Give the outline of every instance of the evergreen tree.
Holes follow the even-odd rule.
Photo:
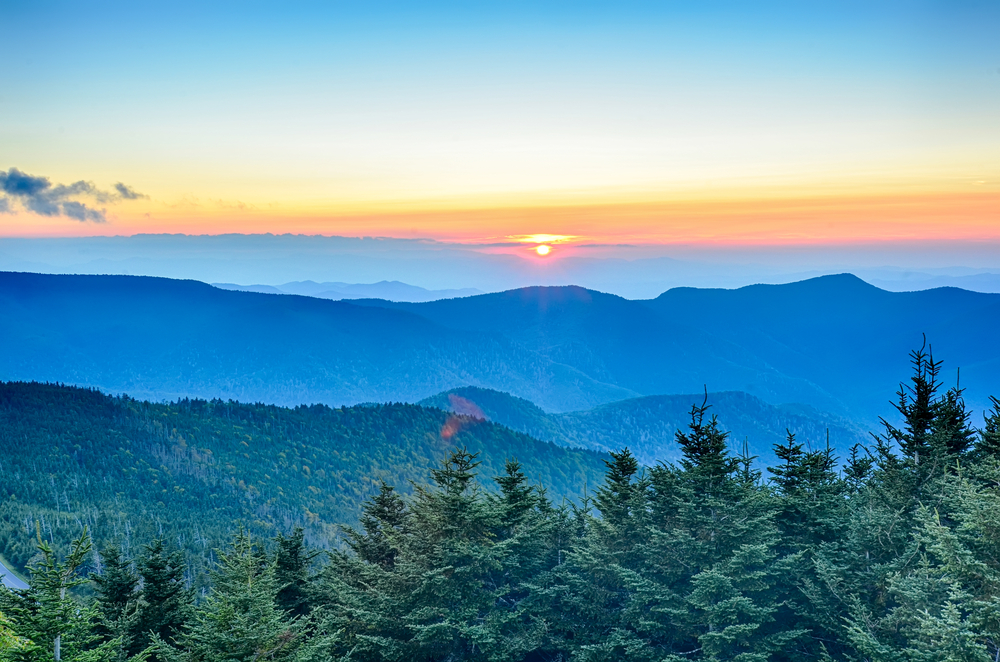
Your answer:
[[[964,401],[964,390],[957,385],[953,388],[948,390],[936,404],[935,416],[932,425],[931,443],[937,454],[952,458],[959,458],[964,456],[974,445],[976,434],[974,429],[971,425],[971,412],[967,410]]]
[[[795,642],[803,634],[796,624],[777,618],[782,593],[775,588],[788,579],[778,560],[779,530],[775,525],[776,505],[768,488],[759,482],[759,474],[753,470],[747,450],[742,461],[729,455],[726,446],[727,433],[720,430],[715,416],[706,423],[707,402],[692,408],[688,432],[676,434],[684,454],[679,468],[662,466],[652,469],[652,509],[657,530],[649,547],[645,566],[661,577],[664,587],[659,592],[658,607],[664,614],[660,628],[661,641],[681,659],[690,659],[691,651],[700,651],[705,659],[766,659]],[[790,457],[797,458],[793,439]]]
[[[146,648],[155,639],[170,643],[181,633],[191,618],[193,598],[193,592],[187,588],[184,575],[185,569],[182,555],[179,550],[167,551],[162,540],[158,539],[144,548],[144,555],[139,562],[139,570],[142,580],[142,589],[134,618],[130,620],[127,638],[127,653],[133,655]]]
[[[1,611],[0,614],[0,660],[6,659],[10,659],[10,655],[22,650],[30,643],[22,637],[18,636],[14,630],[13,625]]]
[[[639,486],[633,483],[633,477],[637,474],[639,466],[637,461],[627,448],[619,452],[611,451],[611,461],[604,461],[608,468],[603,485],[597,490],[595,501],[596,506],[601,513],[603,521],[613,526],[624,527],[634,513],[634,500],[633,495]]]
[[[475,479],[476,457],[463,448],[452,453],[440,469],[432,471],[433,489],[417,487],[412,512],[415,524],[414,535],[408,538],[403,563],[397,560],[397,571],[403,581],[412,586],[404,621],[412,634],[415,653],[433,659],[485,659],[490,649],[499,642],[491,641],[490,628],[486,619],[496,599],[493,589],[499,588],[492,576],[502,571],[506,548],[495,549],[492,534],[498,524]]]
[[[525,521],[527,517],[540,503],[541,497],[535,488],[526,484],[527,480],[517,459],[511,459],[506,462],[504,474],[493,479],[501,489],[502,498],[499,502],[500,512],[499,518],[503,528],[503,535],[508,536],[512,533],[513,528]]]
[[[568,659],[572,653],[603,637],[607,630],[605,601],[608,596],[606,588],[592,581],[584,569],[601,565],[586,556],[595,519],[590,497],[586,497],[579,506],[552,508],[544,500],[537,512],[548,533],[544,553],[533,551],[529,545],[543,539],[527,531],[525,551],[541,562],[518,578],[525,596],[517,605],[522,622],[527,624],[522,629],[518,650],[524,650],[527,658],[514,656],[509,659],[532,659],[551,660]],[[522,563],[516,557],[511,560],[511,565]]]
[[[564,511],[560,512],[549,503],[543,490],[535,486],[529,486],[519,463],[515,460],[507,460],[505,467],[505,473],[492,479],[500,486],[500,495],[487,495],[487,502],[496,513],[491,517],[499,524],[492,538],[507,550],[513,562],[505,568],[507,584],[532,577],[543,569],[552,567],[560,562],[559,554],[569,543],[569,522]],[[515,587],[513,592],[505,596],[508,605],[514,607],[526,594]]]
[[[795,642],[808,632],[797,623],[777,622],[776,616],[778,609],[773,593],[774,586],[781,580],[773,568],[774,560],[773,544],[743,545],[728,561],[696,574],[691,581],[692,589],[686,600],[693,608],[694,621],[700,625],[698,639],[704,660],[733,660],[762,662],[782,656]]]
[[[20,662],[104,662],[116,659],[120,640],[102,641],[96,629],[97,614],[95,610],[80,604],[72,595],[71,590],[87,582],[77,574],[91,550],[89,535],[85,531],[74,541],[66,558],[60,562],[50,546],[39,537],[38,548],[42,555],[41,560],[30,568],[29,588],[13,592],[1,591],[0,608],[9,618],[18,640],[3,653],[6,658]]]
[[[487,499],[475,479],[476,456],[463,449],[452,452],[440,468],[432,472],[433,487],[416,486],[405,529],[389,536],[398,547],[392,565],[336,555],[332,558],[325,594],[333,603],[322,631],[331,634],[329,656],[342,655],[348,650],[371,660],[427,659],[484,660],[504,649],[497,630],[501,624],[491,618],[497,603],[507,594],[504,567],[514,545],[497,545],[495,533],[501,524],[496,507]],[[404,512],[395,506],[390,511]]]
[[[942,365],[942,361],[934,361],[932,353],[926,350],[926,341],[920,349],[914,350],[910,354],[913,371],[909,386],[901,384],[897,394],[897,401],[894,406],[904,420],[904,428],[898,428],[881,419],[886,432],[885,437],[898,445],[904,456],[912,460],[916,466],[930,458],[932,450],[931,440],[934,420],[936,416],[936,396],[941,385],[938,379]]]
[[[1000,587],[1000,574],[976,562],[976,556],[957,532],[941,522],[939,516],[923,506],[916,515],[919,525],[914,531],[911,552],[916,562],[912,565],[896,562],[897,570],[889,575],[887,583],[887,608],[883,615],[864,608],[859,601],[854,602],[848,623],[847,636],[859,653],[882,659],[923,660],[942,662],[955,660],[987,662],[1000,653],[996,639],[987,634],[1000,623],[1000,607],[993,598]],[[950,489],[975,490],[974,486],[953,484]]]
[[[688,432],[677,431],[676,440],[682,451],[681,467],[687,472],[712,479],[729,477],[738,467],[738,461],[729,455],[727,447],[728,433],[719,430],[717,417],[713,415],[706,424],[705,417],[711,406],[707,402],[707,390],[702,406],[693,405],[690,413],[691,419]]]
[[[211,592],[203,605],[197,609],[189,629],[176,638],[176,646],[171,646],[155,633],[153,650],[165,660],[180,662],[253,662],[260,660],[293,660],[303,644],[298,623],[286,615],[276,602],[278,587],[275,577],[275,564],[260,553],[247,535],[241,531],[235,537],[230,547],[221,554],[218,569],[213,572]]]
[[[855,493],[861,489],[870,476],[875,462],[866,449],[857,444],[850,449],[846,465],[844,468],[844,478],[851,491]],[[860,451],[865,451],[863,456]]]
[[[393,488],[382,481],[380,485],[379,493],[371,500],[363,504],[361,522],[363,533],[350,528],[344,528],[348,537],[347,543],[360,558],[367,562],[376,564],[388,569],[392,568],[398,551],[396,537],[407,530],[409,515],[405,504]]]
[[[611,452],[603,484],[597,489],[593,503],[600,517],[586,516],[585,535],[568,555],[566,564],[557,574],[566,594],[546,611],[551,615],[558,608],[569,612],[558,617],[558,622],[575,621],[565,629],[580,660],[641,660],[651,652],[638,624],[631,622],[630,615],[636,590],[642,591],[645,599],[656,600],[655,587],[646,585],[640,576],[649,529],[649,480],[639,473],[639,464],[627,448],[617,452]]]
[[[753,481],[745,481],[738,475],[739,461],[729,454],[726,443],[728,433],[721,430],[715,415],[706,424],[705,417],[708,407],[707,400],[700,406],[692,406],[688,432],[677,431],[676,438],[683,451],[679,468],[661,465],[651,469],[652,500],[651,509],[656,525],[669,534],[676,549],[671,554],[681,554],[681,564],[697,570],[706,569],[730,555],[743,544],[752,542],[770,526],[771,513],[760,509],[764,501],[763,493]]]
[[[1000,400],[993,396],[989,396],[993,406],[991,411],[986,413],[984,417],[985,423],[984,427],[980,434],[975,447],[975,458],[981,460],[992,458],[1000,459]]]
[[[768,471],[772,474],[772,483],[777,487],[780,494],[790,496],[797,494],[807,480],[806,457],[802,444],[795,441],[796,437],[790,430],[786,430],[786,441],[784,445],[776,444],[774,448],[775,456],[784,463],[776,467],[768,467]]]
[[[627,568],[634,568],[639,561],[637,550],[645,541],[649,515],[649,478],[639,474],[639,464],[627,448],[619,452],[610,452],[611,460],[605,462],[608,468],[603,485],[595,493],[594,504],[601,517],[590,525],[591,535],[595,537],[594,543],[604,552],[612,555],[603,562]]]
[[[843,534],[844,496],[847,486],[835,473],[836,459],[828,443],[824,450],[805,451],[792,432],[787,430],[786,442],[775,447],[775,455],[785,462],[768,470],[772,475],[771,483],[775,490],[775,521],[779,536],[772,548],[781,556],[774,566],[783,576],[776,584],[774,600],[778,607],[774,613],[775,621],[809,631],[810,637],[796,637],[794,643],[798,657],[818,657],[825,653],[824,641],[834,641],[841,629],[840,614],[835,597],[826,587],[824,568],[828,567],[828,559],[819,552],[836,545]]]
[[[97,598],[96,605],[101,617],[99,630],[106,639],[120,637],[125,647],[129,646],[128,637],[138,598],[139,577],[133,569],[131,563],[122,556],[120,548],[115,545],[108,545],[101,552],[102,570],[101,574],[91,574],[91,579],[94,583]]]
[[[911,352],[912,375],[909,386],[901,384],[894,406],[904,419],[904,427],[898,428],[881,419],[885,430],[883,441],[897,444],[914,471],[911,489],[921,489],[928,479],[939,474],[957,458],[963,457],[973,444],[975,432],[970,423],[971,414],[965,407],[962,388],[958,385],[939,396],[938,392],[942,386],[939,377],[943,362],[934,360],[931,352],[922,348]]]
[[[306,616],[312,609],[312,600],[310,582],[310,565],[318,555],[319,551],[310,551],[305,548],[304,533],[302,527],[296,527],[290,536],[278,535],[275,540],[277,547],[275,558],[275,579],[279,588],[275,599],[279,607],[294,617]]]
[[[528,485],[519,461],[507,460],[504,474],[493,479],[500,487],[500,495],[487,495],[487,503],[496,513],[490,517],[499,525],[494,536],[493,548],[500,562],[498,570],[487,574],[483,587],[496,598],[486,618],[489,625],[489,636],[495,643],[490,645],[491,659],[520,660],[527,656],[554,657],[561,649],[561,634],[556,620],[548,620],[536,610],[540,605],[535,599],[540,589],[538,582],[547,583],[566,559],[575,537],[575,525],[566,507],[553,507],[542,488]]]
[[[782,548],[787,552],[806,550],[833,539],[839,534],[843,487],[835,471],[837,460],[828,444],[824,450],[806,452],[791,431],[787,431],[786,443],[775,446],[775,456],[784,461],[780,466],[767,468],[772,475],[771,481],[778,493],[778,510],[776,521],[780,528],[782,540]]]
[[[750,454],[748,439],[744,439],[742,451],[735,458],[737,469],[736,474],[737,480],[747,487],[757,484],[763,476],[763,472],[754,466],[758,457]]]

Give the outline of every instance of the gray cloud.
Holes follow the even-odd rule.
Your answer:
[[[99,211],[88,207],[81,203],[74,201],[67,201],[62,203],[62,213],[66,216],[82,222],[91,221],[100,223],[106,220],[103,209]]]
[[[138,192],[126,185],[120,182],[119,182],[114,185],[114,187],[122,199],[130,200],[141,199],[148,199],[149,196]]]
[[[0,186],[6,193],[17,196],[34,196],[52,185],[47,178],[31,176],[21,172],[16,168],[12,168],[6,173],[0,172]]]
[[[0,192],[5,193],[6,197],[0,198],[0,213],[11,213],[15,211],[12,202],[19,203],[23,209],[44,216],[64,216],[83,222],[101,223],[106,221],[106,210],[95,208],[75,198],[88,198],[102,204],[114,203],[123,200],[134,200],[148,197],[120,182],[114,185],[114,191],[109,192],[98,189],[93,183],[81,180],[68,185],[58,184],[54,186],[47,177],[30,175],[22,172],[16,168],[11,168],[8,172],[0,171]]]

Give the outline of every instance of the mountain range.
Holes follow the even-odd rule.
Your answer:
[[[721,429],[728,432],[732,454],[742,454],[745,450],[758,457],[760,466],[775,466],[774,445],[785,441],[787,431],[794,432],[799,442],[814,450],[824,448],[827,442],[842,453],[856,444],[870,442],[870,435],[856,424],[805,405],[770,405],[749,394],[741,392],[648,396],[605,404],[588,410],[563,413],[548,413],[527,400],[505,393],[474,387],[463,387],[433,396],[417,403],[495,422],[536,438],[564,446],[584,448],[604,452],[629,448],[641,463],[651,467],[658,462],[675,462],[680,459],[680,448],[676,441],[677,430],[687,432],[692,405],[709,404],[708,416],[717,415]]]
[[[416,402],[450,389],[472,386],[506,392],[530,401],[550,413],[590,410],[599,405],[653,395],[741,391],[772,405],[796,403],[830,413],[869,430],[893,411],[888,401],[909,374],[908,353],[928,338],[937,358],[946,360],[944,376],[950,387],[960,374],[969,406],[982,411],[990,394],[999,392],[1000,347],[995,341],[1000,322],[1000,296],[950,288],[904,293],[885,292],[850,275],[822,277],[785,285],[758,285],[733,290],[673,289],[652,300],[635,301],[578,287],[536,287],[420,304],[378,300],[332,301],[311,297],[221,290],[199,282],[142,277],[45,275],[9,272],[0,274],[0,341],[10,350],[0,355],[0,379],[72,383],[155,400],[195,397],[295,405],[306,403]]]
[[[528,247],[492,247],[418,239],[305,235],[235,234],[221,235],[143,234],[133,236],[0,238],[0,270],[62,274],[136,274],[215,283],[240,283],[242,287],[271,287],[310,280],[320,283],[369,283],[399,281],[434,290],[459,287],[498,292],[531,285],[577,285],[634,299],[649,299],[677,286],[736,288],[755,283],[786,283],[848,271],[886,290],[897,291],[953,286],[975,291],[1000,292],[1000,251],[997,244],[983,241],[937,244],[930,253],[909,244],[883,243],[875,254],[850,245],[828,245],[792,250],[762,246],[671,247],[578,245],[568,253],[557,248],[552,260],[524,259]],[[955,264],[977,264],[976,268],[959,267]],[[393,299],[377,293],[368,296]]]
[[[864,275],[864,280],[883,289],[891,291],[908,291],[923,290],[944,287],[955,287],[977,292],[992,293],[1000,293],[1000,273],[979,272],[964,274],[944,274],[915,271],[891,270],[886,269],[871,272]]]
[[[899,383],[909,377],[909,352],[927,341],[946,368],[942,376],[950,387],[958,381],[967,388],[967,400],[977,411],[988,408],[988,394],[1000,391],[1000,348],[995,340],[1000,323],[1000,295],[976,293],[954,288],[899,293],[883,291],[849,274],[816,278],[784,285],[754,285],[733,290],[674,288],[653,300],[633,301],[580,288],[527,288],[489,295],[419,304],[360,301],[356,304],[411,312],[458,331],[499,333],[557,363],[572,367],[596,380],[642,395],[700,392],[705,386],[714,391],[744,391],[771,403],[804,403],[872,426],[885,414]],[[528,397],[546,409],[567,411],[562,408]]]
[[[473,288],[432,290],[396,281],[382,281],[370,284],[356,284],[336,282],[317,283],[313,281],[296,281],[277,286],[263,285],[240,285],[229,283],[213,283],[212,285],[221,289],[273,294],[294,294],[334,300],[345,300],[373,298],[397,302],[424,302],[483,294],[480,290]]]

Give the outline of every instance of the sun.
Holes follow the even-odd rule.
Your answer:
[[[538,245],[535,249],[536,253],[541,256],[545,256],[549,254],[551,250],[550,246],[542,244],[543,245]]]

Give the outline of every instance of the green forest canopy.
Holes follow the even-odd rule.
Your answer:
[[[184,550],[199,583],[213,551],[241,525],[255,536],[268,537],[303,526],[309,544],[323,548],[336,544],[340,525],[356,523],[361,504],[386,479],[408,494],[412,482],[424,485],[450,450],[462,446],[480,454],[485,472],[501,473],[505,458],[518,457],[531,481],[545,485],[556,504],[564,498],[579,499],[587,486],[599,483],[603,470],[602,454],[562,448],[496,425],[413,405],[387,404],[334,409],[320,405],[287,408],[258,404],[195,400],[156,404],[74,387],[33,383],[0,383],[0,554],[20,569],[36,554],[36,521],[44,538],[63,552],[86,524],[97,545],[118,540],[127,555],[159,537]]]

